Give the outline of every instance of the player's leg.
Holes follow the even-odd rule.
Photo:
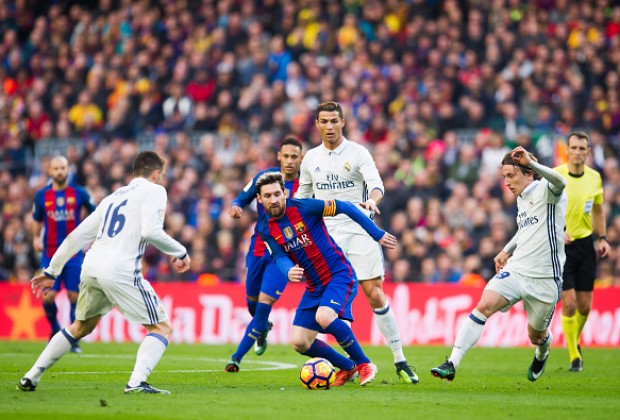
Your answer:
[[[357,292],[357,286],[355,280],[344,276],[334,276],[323,292],[319,306],[316,312],[315,319],[323,331],[332,335],[343,349],[355,363],[360,377],[360,385],[364,386],[374,379],[377,372],[377,368],[364,353],[348,322],[353,322],[352,304]],[[336,379],[338,383],[335,387],[347,382],[342,380],[346,375],[339,372]]]
[[[79,266],[66,266],[63,271],[65,288],[67,291],[67,295],[70,305],[70,319],[72,324],[76,318],[75,314],[79,294],[80,275],[81,267]],[[71,352],[78,353],[83,353],[77,341],[71,348]]]
[[[266,264],[263,257],[257,257],[252,254],[252,250],[251,248],[246,258],[246,264],[247,270],[245,286],[246,290],[246,301],[249,313],[253,317],[255,316],[261,285]]]
[[[269,315],[273,306],[283,293],[288,283],[288,279],[273,262],[270,256],[266,256],[267,262],[264,272],[261,284],[261,292],[259,295],[259,305],[261,308],[257,312],[255,317],[257,329],[261,332],[254,345],[254,349],[257,355],[262,355],[266,350],[268,344],[267,339],[268,334],[273,325],[269,322]]]
[[[255,316],[248,325],[245,331],[244,335],[235,352],[231,357],[230,361],[225,365],[225,370],[232,373],[238,372],[240,368],[239,365],[243,358],[256,342],[260,338],[266,336],[266,332],[269,328],[268,323],[268,317],[272,307],[276,300],[269,296],[261,292],[259,296],[259,302],[257,306]],[[266,341],[263,342],[263,350],[257,354],[262,355],[266,346]]]
[[[529,367],[527,376],[530,381],[536,381],[543,373],[548,359],[549,353],[553,340],[553,336],[550,330],[548,329],[555,311],[555,308],[561,294],[561,284],[553,279],[530,279],[520,285],[523,293],[523,305],[528,317],[528,335],[531,342],[536,346],[535,355],[532,362]]]
[[[495,277],[488,283],[483,292],[480,300],[475,308],[469,316],[461,325],[457,333],[451,354],[447,360],[441,365],[435,368],[431,369],[431,374],[436,377],[450,381],[454,379],[458,367],[463,357],[479,340],[482,334],[484,326],[488,318],[499,310],[506,309],[519,300],[517,283],[508,279],[510,275],[506,272],[503,274],[500,273],[501,278]]]
[[[58,332],[60,331],[60,326],[57,315],[58,313],[58,309],[56,304],[55,299],[57,292],[60,290],[62,273],[55,281],[53,287],[46,293],[42,294],[42,302],[45,315],[51,329],[50,335],[50,339]]]
[[[156,324],[143,324],[149,333],[144,338],[137,352],[136,361],[128,383],[125,388],[125,393],[155,393],[170,394],[169,391],[154,388],[146,382],[151,372],[153,371],[166,350],[172,333],[172,327],[167,319]]]
[[[61,358],[65,355],[78,340],[91,333],[97,325],[102,316],[98,315],[85,320],[77,320],[68,327],[61,330],[52,337],[43,351],[33,366],[24,376],[17,385],[18,389],[25,391],[34,391],[40,380],[44,372],[51,367]]]
[[[567,256],[564,268],[563,277],[563,289],[561,297],[562,307],[561,321],[569,355],[569,361],[572,365],[573,361],[580,362],[580,358],[578,348],[578,323],[576,315],[577,304],[575,287],[579,269],[584,256],[580,255],[577,243],[566,245],[566,252]]]

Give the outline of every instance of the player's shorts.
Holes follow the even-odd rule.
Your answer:
[[[353,266],[359,282],[377,278],[384,279],[384,260],[381,245],[370,236],[366,234],[354,234],[347,232],[339,232],[337,228],[330,229],[330,234],[342,250]]]
[[[575,289],[577,291],[586,291],[588,292],[593,290],[596,273],[597,256],[592,235],[587,237],[575,240],[572,243],[565,246],[566,255],[566,259],[563,276],[564,281],[563,286],[563,290]]]
[[[275,299],[279,299],[288,284],[288,280],[286,277],[276,265],[269,254],[262,257],[255,256],[250,253],[246,258],[247,273],[246,282],[246,295],[250,297],[258,297],[260,292],[264,293]]]
[[[60,291],[62,284],[69,291],[75,292],[79,291],[82,257],[77,262],[71,259],[69,263],[65,265],[60,275],[56,278],[51,290],[56,292]],[[51,260],[52,259],[43,257],[41,261],[41,268],[43,269],[48,267]]]
[[[509,304],[500,311],[504,312],[508,311],[513,305],[522,300],[524,308],[528,316],[528,322],[536,331],[545,331],[549,326],[555,310],[556,305],[561,296],[561,284],[552,278],[533,278],[527,277],[512,271],[507,267],[490,280],[485,289],[491,290],[497,292],[508,300]]]
[[[325,289],[321,292],[310,292],[306,290],[303,295],[299,304],[294,318],[293,325],[324,333],[326,333],[316,320],[316,313],[319,306],[327,306],[335,310],[340,318],[351,322],[353,321],[352,304],[357,293],[358,285],[357,281],[346,275],[336,275],[331,280]]]
[[[83,321],[98,315],[104,315],[115,306],[128,320],[145,325],[153,325],[168,320],[168,315],[163,305],[150,284],[140,274],[137,279],[129,278],[117,278],[111,279],[97,278],[83,274],[76,310],[76,319]]]

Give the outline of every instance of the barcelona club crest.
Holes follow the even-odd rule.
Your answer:
[[[288,226],[284,228],[283,232],[285,236],[287,239],[291,239],[293,236],[293,232],[291,228],[291,227]]]
[[[305,226],[303,222],[299,222],[294,225],[294,227],[296,232],[300,234],[304,232],[306,227]]]
[[[63,207],[65,203],[65,201],[64,197],[57,197],[56,199],[56,203],[58,207]]]

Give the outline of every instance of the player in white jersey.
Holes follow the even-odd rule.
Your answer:
[[[562,291],[562,273],[565,260],[564,237],[568,200],[565,190],[566,183],[562,176],[550,168],[537,163],[534,156],[520,146],[505,155],[502,161],[502,171],[505,186],[517,197],[518,214],[517,219],[518,229],[516,234],[494,259],[498,273],[488,283],[477,306],[459,328],[451,355],[446,362],[430,371],[434,376],[451,381],[455,378],[456,370],[466,352],[478,342],[487,319],[498,311],[505,311],[521,300],[528,317],[528,335],[531,343],[537,346],[534,358],[528,370],[527,378],[533,382],[543,374],[553,339],[549,325]]]
[[[96,210],[79,225],[62,243],[43,272],[31,280],[32,288],[37,297],[49,289],[67,261],[77,252],[92,243],[82,265],[80,292],[77,305],[75,322],[54,335],[33,366],[16,386],[23,391],[34,391],[43,373],[48,369],[68,351],[73,343],[91,333],[103,315],[116,306],[129,320],[143,324],[148,333],[139,347],[133,372],[125,389],[125,393],[170,393],[153,387],[145,382],[166,349],[172,330],[165,308],[148,281],[142,277],[141,262],[146,245],[150,243],[163,252],[173,257],[173,262],[180,273],[189,269],[190,259],[184,246],[166,234],[163,227],[167,201],[166,190],[160,185],[165,169],[165,161],[153,151],[139,153],[134,163],[134,179],[126,186],[119,189],[104,199]]]
[[[343,135],[345,120],[341,106],[337,102],[327,101],[318,105],[315,123],[320,133],[322,144],[307,152],[301,164],[299,188],[295,197],[300,198],[316,197],[318,199],[328,200],[334,198],[359,204],[371,218],[375,213],[381,214],[377,207],[384,195],[384,186],[375,164],[368,150],[362,146],[346,139]],[[385,296],[382,285],[384,273],[382,248],[356,223],[345,215],[339,215],[334,217],[326,217],[325,222],[330,234],[343,250],[355,269],[359,282],[376,316],[376,322],[392,351],[398,376],[406,383],[416,383],[420,380],[407,362],[403,352],[397,322]]]

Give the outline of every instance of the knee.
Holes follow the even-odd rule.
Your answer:
[[[291,343],[295,351],[301,354],[304,354],[310,347],[309,343],[305,340],[299,339],[293,339]]]
[[[325,329],[337,318],[337,314],[332,308],[328,307],[319,307],[316,313],[315,318],[316,322],[324,329]]]
[[[380,284],[374,284],[367,289],[364,289],[368,300],[370,304],[373,309],[381,308],[385,306],[386,302],[385,296],[382,288]]]
[[[168,323],[164,323],[159,326],[159,331],[158,333],[163,336],[168,340],[169,340],[172,334],[173,330],[172,326]]]
[[[546,332],[537,332],[533,333],[530,333],[529,336],[531,343],[532,344],[536,346],[540,345],[543,341],[546,336]]]

